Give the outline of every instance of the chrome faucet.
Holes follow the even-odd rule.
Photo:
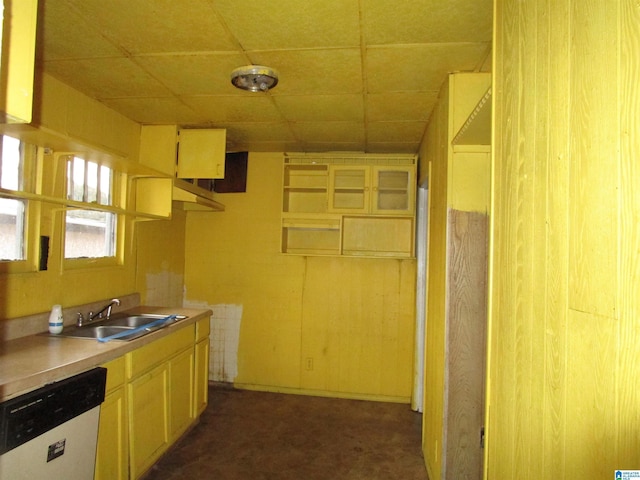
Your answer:
[[[106,305],[102,309],[95,313],[90,311],[87,318],[86,323],[82,314],[83,313],[78,313],[77,320],[77,326],[79,327],[97,320],[104,319],[109,320],[113,306],[120,306],[120,299],[114,298]],[[104,314],[106,310],[106,315]]]

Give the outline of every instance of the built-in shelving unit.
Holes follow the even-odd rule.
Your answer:
[[[282,217],[282,252],[287,254],[392,257],[406,258],[414,255],[415,196],[416,168],[417,158],[413,155],[303,154],[287,154],[284,159]]]

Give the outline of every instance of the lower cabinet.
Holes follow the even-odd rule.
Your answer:
[[[194,389],[194,413],[196,417],[204,411],[208,403],[208,381],[209,359],[210,343],[209,339],[210,331],[210,323],[208,318],[204,318],[196,323],[196,343],[195,348]]]
[[[178,439],[187,429],[193,422],[195,418],[193,405],[194,387],[194,348],[191,348],[177,355],[169,361],[169,369],[170,387],[169,392],[170,430],[170,439],[172,442]]]
[[[168,396],[169,380],[169,371],[166,364],[162,364],[151,371],[130,382],[128,386],[128,395],[130,419],[129,424],[130,446],[130,462],[131,478],[137,478],[145,472],[160,456],[169,446],[169,400]]]
[[[195,421],[207,405],[209,325],[209,319],[205,318],[199,322],[182,328],[171,334],[135,350],[104,365],[108,369],[105,401],[101,408],[95,476],[95,480],[132,479],[140,478],[159,458]]]
[[[107,383],[105,399],[100,410],[100,418],[96,459],[95,480],[124,480],[129,478],[128,459],[128,433],[126,399],[126,394],[124,384],[124,356],[102,365],[107,369]]]

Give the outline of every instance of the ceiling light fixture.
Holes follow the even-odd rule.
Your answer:
[[[264,66],[254,65],[250,65],[234,69],[231,74],[231,83],[237,88],[253,92],[265,92],[277,85],[278,81],[278,74],[274,69]]]

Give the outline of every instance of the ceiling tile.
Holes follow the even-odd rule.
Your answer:
[[[387,142],[383,143],[369,142],[367,145],[367,153],[405,153],[414,154],[418,151],[420,143],[419,141],[415,142],[406,143],[398,142]]]
[[[245,92],[245,95],[229,96],[198,96],[182,97],[183,102],[188,105],[203,118],[207,118],[211,122],[279,122],[284,121],[282,116],[274,104],[273,99],[266,95],[259,93],[253,93]]]
[[[363,121],[364,117],[364,108],[362,95],[358,94],[351,94],[347,95],[308,95],[286,96],[282,95],[273,97],[275,102],[287,121]]]
[[[243,141],[245,142],[232,144],[227,146],[228,151],[240,151],[263,152],[277,152],[300,151],[302,147],[300,143],[294,142],[281,142],[277,141],[271,142]]]
[[[254,0],[216,0],[213,4],[243,48],[247,51],[302,48],[343,47],[360,46],[359,21],[359,2],[350,0],[313,1],[285,0],[256,4]]]
[[[239,47],[233,40],[218,19],[208,0],[190,0],[186,1],[164,0],[116,0],[102,1],[68,0],[76,11],[102,31],[105,36],[131,54],[157,53],[162,52],[213,51],[237,51]]]
[[[375,143],[390,142],[400,142],[404,143],[417,142],[421,140],[427,124],[427,122],[406,122],[371,122],[367,124],[367,130],[368,134],[367,141]]]
[[[363,0],[364,9],[364,37],[367,45],[423,43],[472,42],[490,42],[492,37],[492,0],[413,0],[409,2],[370,0]]]
[[[296,140],[287,124],[283,122],[266,123],[229,123],[226,127],[228,136],[238,143],[251,141],[264,142],[293,142]]]
[[[199,116],[175,97],[146,97],[142,98],[125,98],[105,99],[101,102],[137,122],[143,124],[189,124],[203,122],[207,121],[207,118]]]
[[[312,142],[304,143],[302,148],[297,151],[316,152],[365,152],[366,150],[364,141],[360,142]]]
[[[246,59],[240,54],[194,54],[192,55],[164,55],[135,57],[135,61],[151,73],[178,96],[189,95],[232,95],[242,93],[231,84],[230,77],[231,71],[237,67],[246,64]]]
[[[437,90],[432,92],[390,93],[370,94],[366,96],[367,117],[367,121],[416,120],[424,121],[428,120],[430,113],[437,100],[438,94]]]
[[[165,96],[171,94],[166,88],[140,67],[127,58],[94,58],[81,60],[61,60],[46,62],[45,67],[46,71],[63,82],[97,99],[130,96]]]
[[[421,45],[378,47],[367,48],[366,77],[367,89],[368,93],[424,91],[430,92],[439,91],[448,73],[456,71],[473,71],[482,61],[486,55],[487,46],[482,44],[439,44],[435,45]]]
[[[364,142],[365,135],[364,130],[364,124],[360,122],[300,122],[298,123],[293,123],[291,127],[295,134],[296,138],[306,143],[317,142],[337,142],[341,143],[354,142]]]
[[[362,93],[362,72],[360,50],[354,49],[310,50],[277,51],[251,53],[251,59],[254,64],[267,65],[279,71],[279,82],[272,95],[284,95],[305,94],[312,95]]]
[[[105,38],[93,25],[86,22],[65,4],[61,2],[44,2],[42,9],[44,19],[40,22],[42,31],[40,36],[42,59],[46,61],[50,60],[115,56],[119,56],[123,53]]]

